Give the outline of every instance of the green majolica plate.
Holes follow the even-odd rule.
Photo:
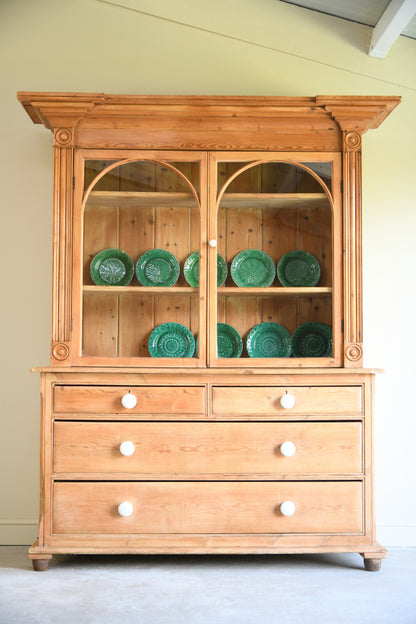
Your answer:
[[[257,325],[249,332],[246,343],[247,352],[250,357],[261,358],[269,358],[290,357],[291,353],[291,338],[289,332],[280,324],[269,322],[265,322]]]
[[[217,323],[217,353],[219,358],[236,358],[240,357],[243,349],[243,342],[241,337],[235,328],[225,323]]]
[[[186,358],[193,356],[195,349],[195,340],[190,330],[186,327],[178,323],[169,322],[158,326],[152,331],[148,343],[149,354],[153,357]]]
[[[180,272],[180,268],[179,263],[173,254],[166,250],[160,249],[153,249],[144,253],[138,260],[136,266],[136,275],[141,285],[148,286],[169,287],[174,285],[178,280]]]
[[[282,285],[286,287],[311,287],[317,285],[320,278],[321,272],[319,261],[311,253],[300,250],[294,250],[284,255],[279,262],[277,266],[277,276]]]
[[[231,266],[231,275],[235,284],[240,287],[266,287],[272,284],[276,275],[276,268],[272,259],[268,254],[260,250],[249,249],[241,252],[233,259]]]
[[[199,286],[199,253],[197,250],[187,258],[184,264],[184,275],[187,282],[190,286],[195,287]],[[228,269],[225,260],[217,253],[217,287],[223,286],[228,273]]]
[[[317,322],[308,322],[299,326],[292,335],[292,352],[295,357],[332,357],[332,331],[331,327],[323,323]]]
[[[129,284],[134,275],[134,265],[132,259],[123,251],[119,249],[110,249],[101,250],[93,259],[90,265],[90,274],[93,282],[97,285],[112,285],[123,286]]]

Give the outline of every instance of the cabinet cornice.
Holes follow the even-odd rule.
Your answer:
[[[63,127],[76,128],[75,143],[78,147],[100,146],[112,148],[125,147],[196,149],[313,149],[324,151],[342,148],[340,130],[355,130],[362,132],[377,127],[400,102],[400,97],[358,96],[276,97],[264,96],[178,96],[111,95],[96,93],[56,93],[18,92],[18,98],[34,123],[42,124],[50,130]],[[179,130],[175,130],[179,122]]]

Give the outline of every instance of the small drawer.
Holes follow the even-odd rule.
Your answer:
[[[335,533],[361,533],[363,527],[362,486],[361,482],[325,482],[161,482],[125,483],[97,482],[55,482],[53,504],[53,534],[201,534],[312,533],[316,534]],[[131,514],[123,517],[119,512],[119,504],[125,503],[123,511]],[[294,513],[287,517],[282,511]],[[286,501],[290,505],[282,506]]]
[[[214,387],[212,393],[213,415],[246,415],[250,416],[277,415],[289,416],[293,414],[298,415],[359,415],[363,413],[362,386],[287,386],[277,387],[270,386],[268,387]],[[280,400],[287,393],[294,397],[294,405],[288,409],[282,407]]]
[[[353,475],[362,474],[361,422],[332,422],[324,423],[304,422],[240,423],[232,422],[222,423],[86,422],[54,422],[54,471],[58,473],[97,474],[134,474],[143,477],[174,474],[177,479],[181,477],[208,478],[230,475],[242,475],[246,478],[274,478],[278,475]]]
[[[134,414],[204,414],[206,410],[205,403],[205,388],[201,386],[195,387],[168,386],[65,386],[56,385],[54,389],[54,413],[63,413]],[[129,393],[138,400],[134,406],[129,408],[123,407],[122,398]]]

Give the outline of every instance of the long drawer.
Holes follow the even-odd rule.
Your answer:
[[[338,422],[318,423],[312,422],[232,423],[102,422],[54,422],[54,472],[59,473],[105,473],[149,475],[154,474],[191,475],[240,474],[247,475],[306,474],[358,474],[362,472],[361,422]],[[123,446],[124,441],[132,444]],[[126,450],[132,454],[123,455]]]
[[[276,387],[270,386],[268,387],[213,387],[212,392],[212,407],[214,415],[228,414],[233,415],[305,415],[331,414],[360,415],[363,411],[362,386],[316,386]],[[282,407],[280,401],[283,395],[287,392],[294,396],[295,403],[289,410]]]
[[[55,482],[53,502],[53,534],[127,534],[230,533],[361,533],[363,528],[362,491],[362,482],[327,482],[167,482],[118,483],[104,482]],[[121,502],[130,503],[132,514],[126,517],[120,515],[118,509]],[[281,505],[288,501],[293,503],[295,511],[291,516],[283,515]]]
[[[206,413],[205,388],[201,386],[188,387],[184,386],[131,386],[127,387],[121,386],[73,386],[57,385],[54,389],[54,413],[99,413],[142,414],[146,413],[157,414],[202,414]],[[137,398],[137,404],[131,408],[124,408],[122,402],[122,397],[129,392]]]

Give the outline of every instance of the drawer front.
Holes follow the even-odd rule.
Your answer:
[[[53,534],[141,534],[191,533],[195,534],[246,533],[361,533],[363,525],[362,498],[362,486],[360,482],[327,482],[322,483],[268,482],[259,483],[241,482],[172,482],[132,483],[90,482],[55,482],[54,487],[53,514]],[[126,501],[132,505],[132,514],[125,518],[118,513],[118,504]],[[291,501],[295,506],[294,515],[286,516],[281,513],[280,506],[284,501]]]
[[[54,471],[60,473],[116,473],[149,475],[153,474],[196,475],[231,474],[269,476],[280,474],[358,474],[362,472],[361,422],[297,423],[196,423],[56,422],[54,426]],[[120,450],[120,445],[126,441],[134,443],[133,453],[125,457]],[[295,453],[288,456],[283,454],[288,445],[282,447],[283,442],[292,442],[295,448],[288,448]]]
[[[54,409],[55,413],[75,412],[80,413],[101,413],[140,414],[144,413],[159,414],[204,414],[206,410],[205,405],[205,387],[160,386],[154,386],[58,386],[54,387]],[[131,408],[125,408],[122,404],[122,397],[130,391],[137,399],[137,404]]]
[[[212,393],[213,415],[282,415],[289,416],[293,414],[314,415],[359,414],[363,412],[362,390],[360,386],[320,386],[304,387],[214,387]],[[295,397],[295,405],[289,409],[283,408],[280,403],[281,398],[287,392]]]

